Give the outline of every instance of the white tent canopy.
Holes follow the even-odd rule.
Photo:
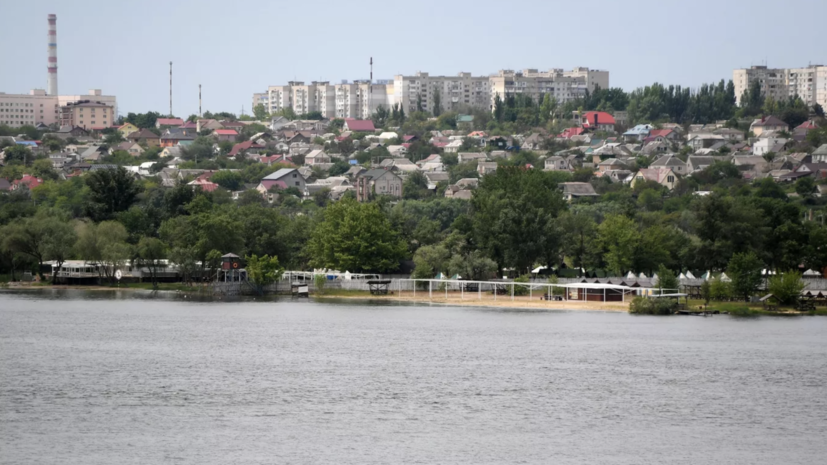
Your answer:
[[[692,271],[687,271],[686,276],[684,276],[688,279],[696,279],[694,275],[690,272]]]

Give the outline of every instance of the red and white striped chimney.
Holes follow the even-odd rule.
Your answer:
[[[58,95],[57,59],[56,17],[56,14],[49,14],[48,17],[48,79],[48,94],[54,96]]]

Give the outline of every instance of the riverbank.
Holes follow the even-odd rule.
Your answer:
[[[322,293],[312,293],[312,297],[319,300],[334,299],[365,300],[458,306],[548,310],[570,310],[593,311],[628,312],[629,308],[629,302],[592,302],[570,301],[549,301],[540,299],[540,296],[497,296],[495,301],[493,294],[483,294],[483,299],[478,299],[477,294],[469,293],[464,296],[454,293],[445,294],[434,292],[430,299],[427,292],[405,292],[386,295],[373,295],[366,291],[332,290],[326,290]]]

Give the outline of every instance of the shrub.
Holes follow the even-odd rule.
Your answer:
[[[731,284],[723,281],[719,278],[714,278],[710,283],[710,299],[716,301],[728,301],[732,299],[733,293]]]
[[[514,288],[514,296],[522,296],[529,295],[529,288],[525,286],[521,286],[515,285]],[[530,283],[530,275],[523,275],[513,280],[516,283]]]
[[[783,305],[793,305],[799,300],[801,292],[805,286],[801,279],[801,274],[796,272],[789,272],[773,276],[769,279],[768,288],[769,292]]]
[[[711,285],[709,281],[704,281],[701,286],[700,292],[703,299],[706,305],[707,304],[708,305],[711,299]]]
[[[679,287],[680,285],[678,280],[674,273],[661,263],[658,269],[658,280],[657,284],[659,289],[664,293],[667,294],[679,292]]]
[[[316,293],[320,295],[324,295],[324,291],[327,280],[326,276],[322,274],[315,274],[313,280],[314,278],[314,285]]]
[[[630,313],[636,314],[659,315],[666,315],[673,314],[677,306],[677,302],[671,299],[663,298],[653,298],[637,297],[631,302],[630,309]]]

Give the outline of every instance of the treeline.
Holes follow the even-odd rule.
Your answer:
[[[657,271],[660,267],[697,273],[727,269],[734,257],[749,255],[767,270],[795,270],[802,266],[816,270],[827,268],[827,229],[824,225],[824,200],[815,196],[816,186],[810,177],[788,187],[767,178],[751,184],[742,179],[738,170],[726,163],[717,163],[705,171],[686,178],[671,193],[652,181],[634,186],[592,179],[599,196],[570,203],[564,202],[558,184],[572,180],[571,174],[502,165],[496,173],[483,177],[470,202],[433,196],[395,202],[381,197],[370,203],[357,203],[351,195],[332,203],[325,191],[304,200],[296,190],[282,191],[271,204],[253,189],[234,201],[226,188],[207,193],[184,184],[165,190],[154,177],[138,181],[122,169],[96,171],[65,181],[49,180],[29,193],[23,189],[0,196],[0,273],[8,274],[37,269],[43,261],[77,259],[114,265],[159,254],[191,269],[197,265],[205,268],[223,253],[276,257],[285,268],[297,270],[321,267],[352,271],[393,272],[412,259],[417,277],[458,274],[467,278],[489,278],[505,270],[512,275],[523,275],[538,265],[552,270],[583,269],[615,275]],[[696,190],[711,191],[710,195],[698,196]]]

